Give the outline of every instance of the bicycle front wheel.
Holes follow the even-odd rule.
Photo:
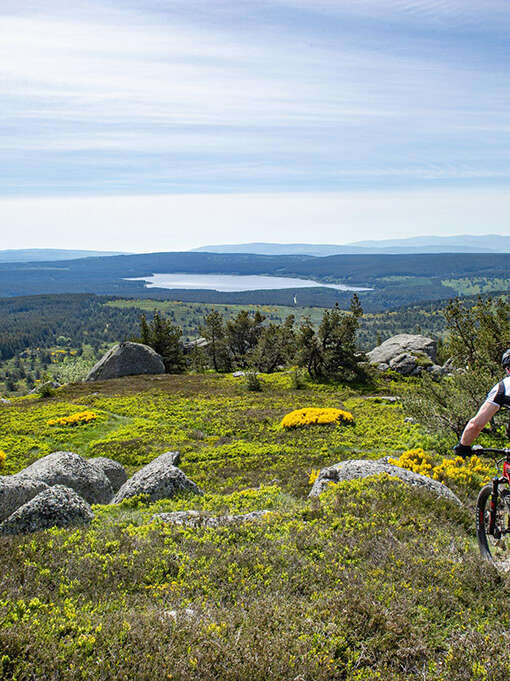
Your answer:
[[[495,511],[494,528],[490,534],[490,508],[492,493],[492,485],[486,485],[481,489],[477,499],[476,518],[478,543],[482,557],[488,560],[499,563],[510,562],[510,509],[507,501],[508,491],[498,493]]]

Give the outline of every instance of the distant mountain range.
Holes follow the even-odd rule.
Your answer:
[[[403,254],[426,253],[506,253],[510,252],[510,236],[494,235],[460,235],[443,237],[427,236],[398,239],[363,241],[354,242],[342,245],[316,244],[248,243],[244,244],[210,245],[194,249],[194,252],[259,254],[264,255],[304,255],[319,256],[363,254]]]
[[[0,250],[0,262],[4,263],[13,262],[42,262],[68,260],[87,257],[122,255],[122,252],[111,252],[78,250],[54,249],[11,249],[9,250]]]

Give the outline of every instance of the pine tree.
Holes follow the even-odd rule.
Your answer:
[[[364,377],[364,371],[359,365],[364,358],[359,352],[357,346],[357,332],[359,325],[359,320],[363,313],[358,296],[354,295],[351,301],[349,313],[341,311],[337,305],[330,311],[325,312],[319,329],[318,336],[322,359],[322,369],[325,376],[333,376],[349,380]]]
[[[224,322],[222,314],[214,308],[207,316],[205,320],[205,325],[201,330],[201,334],[208,342],[205,349],[213,367],[216,372],[221,372],[230,370],[231,366],[231,359],[227,342]]]
[[[141,332],[140,339],[142,344],[149,345],[150,343],[150,331],[149,326],[147,322],[145,314],[142,314],[140,323],[141,327]]]
[[[365,377],[365,372],[360,365],[364,358],[357,348],[357,332],[359,324],[359,319],[363,313],[358,296],[354,295],[351,301],[350,312],[341,311],[337,303],[333,309],[324,312],[317,334],[308,316],[304,318],[301,325],[298,340],[300,365],[306,367],[310,376],[315,379],[334,377],[346,380]]]
[[[310,318],[306,315],[301,322],[298,335],[298,363],[306,368],[311,378],[316,379],[322,375],[322,360],[316,333]]]
[[[157,352],[162,357],[167,373],[181,373],[185,367],[184,352],[181,340],[182,333],[182,329],[168,320],[162,318],[159,312],[155,311],[152,321],[148,324],[144,314],[142,315],[141,322],[141,337],[134,340],[141,342],[149,346]]]
[[[248,310],[243,310],[233,319],[228,321],[226,327],[227,338],[229,349],[234,361],[237,366],[246,367],[249,362],[249,353],[253,351],[256,347],[263,330],[263,323],[265,318],[258,310],[252,317]]]

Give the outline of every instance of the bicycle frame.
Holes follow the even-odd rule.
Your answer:
[[[500,486],[506,484],[510,484],[510,449],[498,449],[475,447],[472,450],[478,455],[503,454],[504,456],[496,462],[496,467],[503,463],[502,471],[502,475],[492,478],[492,488],[489,511],[489,525],[487,533],[494,537],[495,531],[497,504]],[[479,520],[480,524],[484,522],[483,513],[482,511]]]

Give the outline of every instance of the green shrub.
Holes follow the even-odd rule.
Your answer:
[[[258,377],[257,372],[253,370],[246,371],[246,387],[248,391],[254,392],[258,392],[262,391],[262,385]]]

